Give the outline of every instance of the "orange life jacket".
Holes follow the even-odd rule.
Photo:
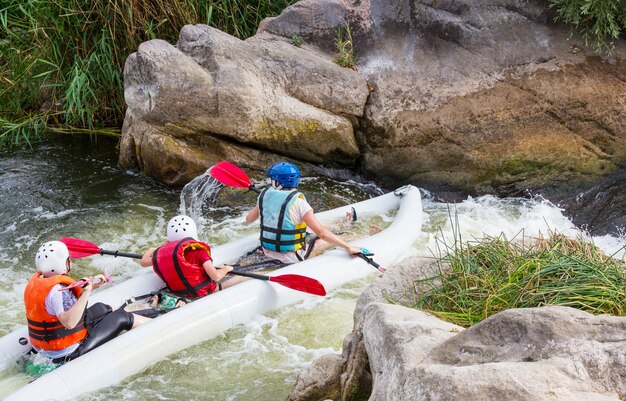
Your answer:
[[[199,250],[205,250],[210,257],[210,249],[209,245],[195,240],[191,238],[186,238],[182,240],[167,242],[163,245],[155,250],[152,257],[153,268],[155,272],[166,284],[169,290],[175,294],[184,297],[190,297],[195,298],[204,296],[214,291],[216,286],[215,282],[211,280],[202,266],[195,265],[190,263],[185,259],[184,252],[189,249]]]
[[[62,350],[83,340],[87,334],[83,319],[72,329],[66,329],[56,316],[49,314],[46,309],[45,300],[51,289],[57,284],[62,284],[69,285],[75,281],[69,277],[64,275],[58,275],[46,278],[38,271],[30,279],[24,291],[24,298],[30,341],[33,346],[39,349],[50,351]],[[83,290],[77,287],[71,289],[77,298],[81,296]]]

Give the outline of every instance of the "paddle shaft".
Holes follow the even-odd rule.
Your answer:
[[[110,251],[101,249],[100,252],[101,255],[109,255],[139,259],[141,259],[143,255],[138,254],[122,252],[118,251]],[[249,273],[232,271],[228,273],[236,274],[253,278],[257,278],[265,280],[269,280],[269,277],[264,276],[251,273]],[[234,267],[262,267],[272,267],[279,264],[270,265],[269,263],[265,262],[253,264],[246,266],[241,266],[238,264],[231,265]]]
[[[129,253],[117,251],[111,251],[100,249],[99,253],[102,255],[111,255],[115,257],[126,257],[130,258],[141,259],[143,255],[139,254]]]
[[[228,273],[230,274],[242,276],[252,278],[268,281],[271,281],[271,276],[260,275],[258,274],[233,270]]]
[[[247,188],[250,190],[258,194],[262,193],[261,192],[260,190],[253,185],[252,184]]]
[[[378,269],[380,268],[380,265],[377,263],[371,258],[362,253],[358,253],[360,254],[356,255],[363,259],[369,264],[373,266]]]
[[[116,251],[109,251],[100,249],[100,254],[106,255],[110,255],[130,258],[141,259],[142,255],[138,254],[128,253]],[[242,276],[257,279],[268,281],[272,281],[269,279],[272,277],[252,273],[233,270],[227,273],[230,274]]]
[[[231,270],[227,274],[237,275],[276,283],[298,291],[306,292],[311,294],[323,296],[326,295],[323,285],[317,281],[308,277],[295,275],[273,276],[268,276],[245,272]],[[100,255],[109,255],[139,259],[141,259],[143,255],[114,251],[108,251],[100,249]]]

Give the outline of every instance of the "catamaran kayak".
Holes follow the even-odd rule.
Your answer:
[[[236,325],[250,321],[256,316],[312,296],[266,281],[248,280],[174,310],[122,335],[92,351],[53,370],[7,396],[4,400],[67,400],[117,383],[169,355],[215,337]],[[362,247],[374,252],[376,261],[386,267],[398,260],[417,238],[421,230],[423,212],[419,190],[412,186],[405,186],[393,192],[368,200],[317,214],[319,220],[327,223],[341,220],[352,206],[362,216],[386,213],[397,209],[394,220],[389,227],[375,235],[353,241],[351,245]],[[349,256],[344,250],[334,249],[314,258],[276,270],[268,275],[296,274],[318,279],[328,291],[337,288],[347,283],[364,277],[376,271],[362,259]],[[90,297],[90,303],[104,302],[116,307],[130,298],[163,288],[163,282],[149,269],[145,269],[132,278],[115,286],[98,291]],[[5,367],[30,350],[27,329],[23,327],[0,339],[0,367]],[[216,264],[232,263],[259,245],[258,235],[252,235],[214,248],[212,253]]]

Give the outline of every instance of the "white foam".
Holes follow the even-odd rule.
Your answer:
[[[351,329],[353,308],[359,293],[377,273],[372,267],[372,276],[365,280],[330,292],[327,297],[312,297],[292,307],[282,309],[266,316],[260,316],[245,325],[239,326],[212,340],[163,360],[124,383],[91,395],[88,399],[172,399],[201,398],[205,392],[214,392],[215,400],[284,399],[299,371],[323,354],[340,352],[342,339]],[[501,199],[491,196],[471,198],[453,205],[435,202],[426,193],[424,204],[426,220],[421,238],[407,254],[432,255],[438,237],[451,243],[458,233],[466,240],[504,234],[508,239],[519,235],[534,236],[553,230],[575,237],[582,234],[564,215],[560,208],[540,198],[528,199],[515,198]],[[104,249],[140,253],[165,241],[165,227],[172,211],[163,205],[153,205],[147,202],[133,204],[133,211],[115,216],[105,213],[89,222],[94,231],[75,234],[94,242]],[[202,217],[200,236],[213,245],[257,231],[259,227],[243,225],[244,209],[210,208],[205,205],[198,208]],[[0,320],[8,323],[0,327],[0,332],[23,320],[22,291],[33,269],[29,266],[19,269],[0,269]],[[79,270],[96,273],[106,269],[119,282],[139,270],[138,261],[107,256],[94,256],[80,261]],[[594,237],[594,242],[608,254],[616,253],[623,258],[626,236]],[[40,241],[36,234],[22,235],[12,246],[25,250],[32,249]],[[13,252],[0,247],[0,261],[3,266],[18,265]],[[64,215],[69,219],[81,219],[84,211]],[[390,222],[394,216],[381,216],[382,222]],[[43,208],[37,208],[37,213],[45,215]],[[358,221],[367,227],[369,220]],[[350,203],[349,196],[341,195]],[[225,381],[225,377],[238,379]],[[57,212],[56,218],[64,217]]]

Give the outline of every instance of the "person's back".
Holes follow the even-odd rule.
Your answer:
[[[155,250],[152,256],[152,267],[155,272],[166,284],[169,291],[178,296],[189,298],[195,298],[202,297],[214,291],[217,283],[210,278],[203,266],[205,262],[212,262],[209,246],[192,238],[185,238],[178,241],[171,241],[167,242]]]
[[[229,266],[223,266],[219,270],[214,267],[209,245],[197,240],[197,228],[195,222],[188,216],[181,215],[173,218],[168,222],[167,231],[167,242],[155,250],[151,248],[145,251],[140,264],[144,267],[152,266],[155,272],[164,282],[171,293],[184,298],[196,298],[205,296],[215,291],[218,282],[222,280],[227,273],[233,269]]]
[[[304,215],[312,209],[303,194],[294,189],[282,190],[271,187],[264,190],[258,197],[258,203],[260,219],[260,240],[264,249],[278,253],[297,252],[306,246],[306,233],[307,226],[303,219]]]
[[[66,245],[58,241],[49,241],[41,246],[36,255],[35,262],[38,271],[31,277],[24,291],[24,298],[30,341],[37,352],[57,363],[62,363],[78,357],[113,339],[120,333],[148,320],[122,310],[112,311],[111,307],[102,303],[97,303],[87,308],[87,302],[93,288],[100,284],[93,284],[91,278],[87,279],[84,288],[75,287],[68,289],[75,281],[67,275],[71,268],[70,256]],[[104,282],[104,276],[99,277]]]
[[[246,215],[246,222],[251,223],[260,217],[260,240],[263,251],[266,256],[288,263],[294,263],[306,259],[314,247],[320,248],[320,241],[308,243],[306,237],[308,229],[317,235],[322,241],[342,247],[352,254],[356,254],[360,252],[359,248],[351,247],[321,224],[315,216],[313,208],[309,205],[302,193],[297,191],[300,178],[300,173],[297,167],[291,163],[282,162],[272,165],[268,171],[268,174],[272,181],[271,187],[262,191],[258,198],[256,206]]]

